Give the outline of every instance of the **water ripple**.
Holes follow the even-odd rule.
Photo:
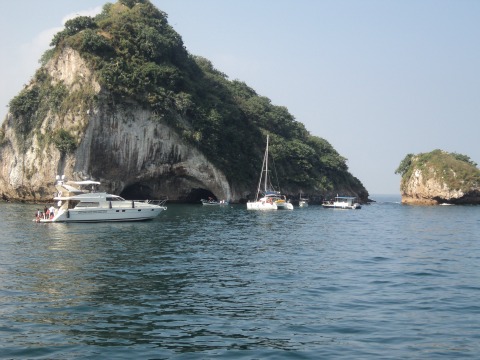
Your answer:
[[[29,221],[36,208],[28,205],[1,204],[0,215],[6,220],[0,243],[1,358],[154,358],[158,359],[222,358],[431,358],[476,357],[480,349],[480,331],[478,298],[480,293],[480,247],[477,239],[480,209],[476,207],[411,207],[383,201],[358,211],[335,211],[313,206],[288,212],[249,212],[239,205],[220,208],[173,205],[153,222],[116,224],[36,224]],[[7,217],[12,211],[20,216]]]

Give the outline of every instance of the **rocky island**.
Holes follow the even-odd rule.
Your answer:
[[[346,161],[325,139],[311,135],[284,107],[275,105],[241,81],[229,79],[206,59],[189,53],[184,47],[181,37],[168,23],[166,14],[156,8],[147,0],[120,0],[105,5],[101,14],[94,17],[80,16],[66,22],[65,28],[54,36],[49,50],[42,56],[41,65],[30,82],[9,104],[9,110],[0,130],[0,195],[4,200],[47,201],[52,198],[55,175],[63,175],[72,180],[94,179],[101,182],[105,191],[128,198],[147,199],[168,197],[170,201],[195,202],[210,196],[235,202],[244,201],[254,194],[261,166],[266,134],[270,134],[271,154],[275,160],[275,170],[283,191],[291,196],[301,193],[313,196],[329,196],[336,193],[356,196],[365,202],[369,194],[360,181],[349,172]]]
[[[401,175],[401,187],[402,203],[409,204],[434,205],[441,204],[480,204],[480,171],[475,163],[468,156],[456,153],[450,153],[440,150],[435,150],[429,153],[413,154],[408,154],[402,161],[395,172]]]

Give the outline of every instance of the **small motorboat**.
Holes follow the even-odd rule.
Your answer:
[[[360,209],[361,205],[357,202],[355,201],[357,197],[336,196],[334,200],[330,200],[322,202],[322,206],[325,208],[350,209]]]
[[[204,205],[210,206],[223,205],[227,205],[229,204],[228,201],[224,200],[217,201],[217,200],[211,198],[207,199],[209,200],[201,199],[201,203]]]

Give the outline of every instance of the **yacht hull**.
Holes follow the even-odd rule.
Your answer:
[[[71,209],[60,212],[52,219],[43,219],[39,222],[111,222],[134,221],[143,221],[150,220],[158,216],[164,209],[162,206],[158,208],[151,208],[139,209],[135,208],[129,209]]]

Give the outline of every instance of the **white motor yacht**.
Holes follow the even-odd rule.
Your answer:
[[[39,217],[36,221],[43,222],[98,222],[121,221],[140,221],[153,219],[163,211],[167,209],[165,205],[166,200],[127,200],[117,195],[110,194],[103,192],[94,192],[95,186],[100,185],[99,182],[89,180],[85,181],[66,181],[63,175],[61,179],[58,175],[55,185],[58,194],[53,198],[57,203],[57,208],[51,209],[48,217]],[[86,190],[85,187],[90,187],[92,190]]]

